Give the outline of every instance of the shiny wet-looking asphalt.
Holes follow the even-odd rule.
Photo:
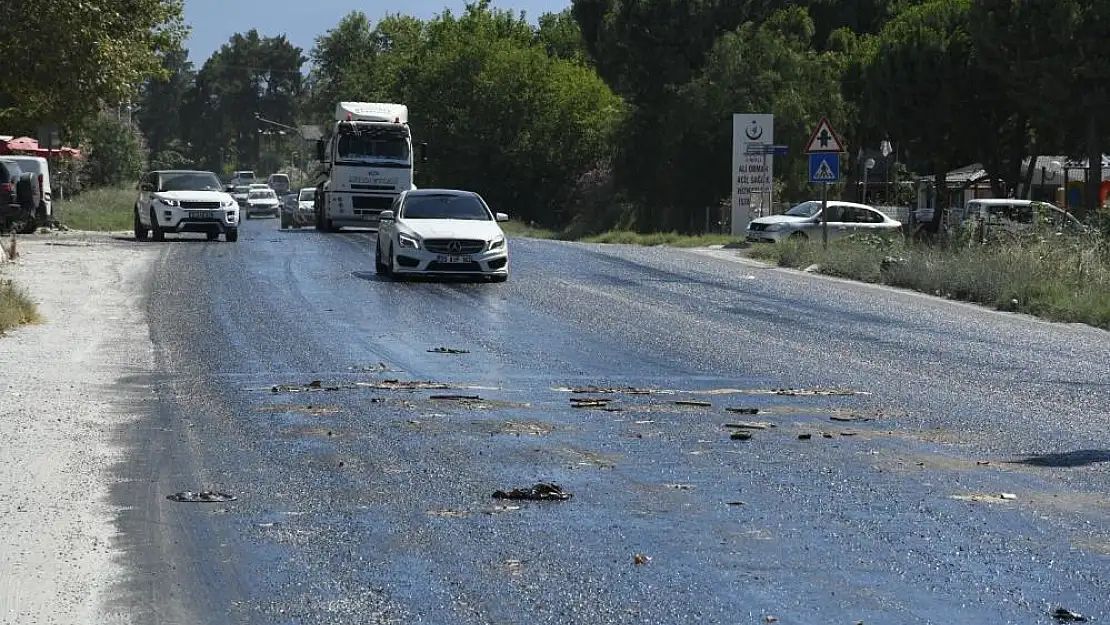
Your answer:
[[[1059,606],[1094,618],[1110,615],[1110,395],[1110,334],[1081,326],[1050,324],[911,294],[767,268],[720,253],[512,239],[513,276],[507,284],[383,280],[373,274],[372,235],[362,232],[279,231],[275,219],[245,222],[239,243],[170,240],[162,246],[149,286],[149,319],[159,370],[124,383],[147,392],[143,422],[120,431],[128,458],[118,466],[115,502],[131,575],[117,605],[142,623],[354,624],[732,623],[1040,623]],[[494,500],[492,492],[531,485],[553,481],[574,495],[565,502]],[[220,490],[238,497],[229,503],[176,503],[165,496],[184,490]],[[575,398],[608,398],[604,405],[574,408]],[[727,427],[758,421],[765,429]]]

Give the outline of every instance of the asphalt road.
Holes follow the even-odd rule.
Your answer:
[[[155,373],[126,382],[154,395],[147,420],[125,434],[115,497],[132,575],[119,601],[141,623],[361,624],[720,623],[1041,623],[1059,606],[1092,617],[1110,617],[1110,334],[1081,326],[1052,324],[908,293],[763,267],[728,253],[511,240],[513,275],[507,284],[392,282],[374,277],[370,234],[278,230],[276,219],[245,222],[239,243],[170,240],[163,247],[149,287],[148,311],[158,364]],[[492,492],[552,481],[574,494],[568,501],[535,502],[494,499]],[[187,490],[217,490],[238,497],[226,503],[178,503],[165,496]],[[730,438],[741,421],[766,422],[748,441]],[[608,408],[571,406],[583,397],[609,399]]]

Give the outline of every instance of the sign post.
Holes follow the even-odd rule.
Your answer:
[[[844,149],[843,144],[833,131],[827,119],[822,119],[814,131],[804,150],[809,157],[809,182],[821,184],[821,203],[822,241],[823,247],[827,248],[828,238],[828,208],[827,191],[828,185],[840,181],[840,156]]]
[[[743,236],[746,232],[748,224],[752,216],[753,198],[763,194],[773,179],[773,158],[775,154],[773,137],[774,129],[774,118],[772,114],[733,114],[732,198],[731,217],[731,233],[735,236]]]

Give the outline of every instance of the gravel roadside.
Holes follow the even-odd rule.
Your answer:
[[[0,267],[0,274],[20,284],[37,304],[43,323],[16,330],[0,338],[0,532],[0,624],[130,623],[128,615],[107,613],[115,583],[125,581],[121,550],[115,544],[115,511],[108,501],[111,468],[124,451],[114,445],[117,430],[138,418],[133,412],[148,400],[121,383],[124,377],[149,372],[153,366],[153,352],[144,307],[147,271],[158,254],[158,247],[137,245],[106,234],[68,233],[19,238],[19,260]]]

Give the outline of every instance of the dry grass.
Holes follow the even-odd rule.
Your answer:
[[[782,266],[800,268],[817,265],[820,273],[858,280],[907,288],[939,296],[982,304],[1001,310],[1027,313],[1054,321],[1077,322],[1110,329],[1110,245],[1102,235],[1063,236],[1050,233],[1035,233],[1013,241],[988,245],[972,244],[960,240],[938,245],[909,244],[901,240],[872,237],[855,237],[833,242],[824,250],[819,242],[786,242],[774,245],[762,245],[752,251],[752,256],[772,261]]]
[[[18,326],[39,321],[39,316],[34,304],[19,287],[10,281],[0,279],[0,335]]]

